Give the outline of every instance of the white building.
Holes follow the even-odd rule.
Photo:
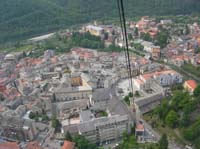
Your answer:
[[[150,83],[154,80],[159,84],[162,86],[169,86],[175,84],[184,82],[183,81],[183,76],[176,72],[177,71],[171,70],[166,70],[162,71],[151,73],[141,75],[137,78],[133,80],[134,86],[139,90],[141,90],[148,87]]]

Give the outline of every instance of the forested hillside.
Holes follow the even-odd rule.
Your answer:
[[[72,25],[87,22],[94,19],[106,18],[115,18],[118,16],[116,4],[116,0],[0,0],[0,43],[3,43],[9,41],[17,40],[51,31],[62,28]],[[200,11],[200,0],[124,0],[126,9],[126,13],[127,17],[130,17],[146,15],[155,15],[188,14],[198,12]]]

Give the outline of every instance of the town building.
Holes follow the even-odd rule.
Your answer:
[[[155,59],[159,59],[161,55],[161,51],[159,46],[156,46],[151,42],[144,41],[141,43],[144,47],[144,51],[145,51],[151,54],[151,57]]]
[[[124,116],[117,115],[109,117],[95,118],[97,119],[90,118],[90,115],[88,115],[86,119],[84,119],[82,123],[80,123],[78,127],[79,131],[79,135],[80,134],[84,136],[89,140],[94,143],[99,144],[109,143],[113,141],[116,141],[121,138],[124,132],[128,132],[129,130],[130,129],[128,116],[124,115]]]
[[[102,27],[91,25],[89,25],[85,27],[85,31],[87,32],[91,32],[89,33],[96,36],[102,36],[103,32],[104,34],[104,29]]]
[[[186,82],[185,80],[184,86],[183,84],[184,89],[188,91],[188,92],[192,94],[198,85],[196,81],[194,80],[187,80]]]
[[[75,77],[69,78],[70,77],[65,77],[61,79],[63,79],[58,86],[54,87],[51,88],[50,91],[53,92],[54,96],[53,97],[53,101],[55,102],[68,101],[82,99],[89,99],[91,97],[92,93],[92,89],[88,83],[79,77]],[[81,85],[82,86],[75,86],[77,85]],[[82,85],[81,84],[82,82]]]

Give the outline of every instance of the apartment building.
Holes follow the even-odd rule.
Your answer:
[[[79,124],[78,128],[79,130],[79,134],[83,135],[84,136],[89,140],[94,143],[99,144],[109,143],[113,141],[115,141],[121,138],[124,132],[126,132],[130,130],[129,121],[129,119],[127,115],[119,116],[121,115],[113,115],[115,116],[90,119],[89,121],[85,121]]]

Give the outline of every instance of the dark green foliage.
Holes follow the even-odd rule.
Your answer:
[[[181,90],[183,90],[184,89],[182,84],[175,84],[177,85],[173,85],[171,88],[172,91]]]
[[[199,46],[196,50],[195,48],[195,52],[194,50],[195,54],[196,54],[200,53],[200,49]]]
[[[155,108],[155,111],[158,115],[160,119],[165,120],[165,116],[166,117],[168,112],[169,112],[170,109],[169,104],[167,99],[164,99],[161,104],[156,110]]]
[[[126,50],[118,46],[112,45],[111,44],[108,48],[100,49],[99,48],[100,51],[111,52],[120,52]]]
[[[134,36],[138,37],[137,36],[139,35],[139,31],[137,27],[134,29]]]
[[[177,124],[178,119],[178,115],[175,111],[171,110],[166,117],[165,121],[167,125],[171,127],[172,128],[174,128]]]
[[[175,91],[173,94],[171,106],[174,110],[178,111],[179,108],[183,108],[183,107],[187,105],[184,105],[188,103],[186,102],[188,102],[190,98],[189,93],[178,90],[179,91]]]
[[[104,34],[104,39],[107,40],[109,36],[107,32],[105,33]]]
[[[94,36],[89,33],[89,32],[82,34],[78,32],[74,32],[76,33],[73,33],[72,38],[72,44],[76,46],[79,46],[85,48],[97,49],[101,49],[104,48],[104,42],[100,40],[102,39],[99,37]]]
[[[52,124],[51,124],[54,129],[55,127],[55,129],[57,132],[60,131],[60,127],[61,125],[58,119],[54,116],[53,115],[51,123],[52,121]]]
[[[115,0],[52,0],[2,0],[0,3],[0,33],[0,43],[13,40],[17,40],[46,32],[54,31],[54,30],[67,27],[67,26],[77,24],[88,22],[95,19],[99,19],[103,20],[111,18],[118,18],[117,5]],[[157,1],[153,0],[133,0],[129,1],[124,1],[126,10],[126,17],[133,17],[147,15],[163,15],[188,14],[194,12],[198,12],[200,7],[200,2],[197,0],[161,0]]]
[[[172,95],[171,100],[165,99],[162,102],[160,106],[155,109],[155,113],[158,114],[159,119],[160,119],[169,126],[173,128],[176,127],[186,127],[190,125],[191,123],[190,114],[196,110],[197,108],[197,101],[195,100],[191,100],[192,97],[190,96],[188,92],[185,92],[181,90],[175,90],[177,91],[173,92],[173,97]],[[180,112],[182,114],[179,116]]]
[[[195,141],[193,140],[197,138],[200,136],[200,119],[198,120],[188,128],[184,131],[184,136],[187,140],[191,141]]]
[[[136,139],[134,135],[128,135],[127,133],[123,133],[123,142],[117,147],[120,149],[129,149],[138,148],[138,143],[137,145]]]
[[[156,37],[156,45],[160,46],[162,48],[166,47],[167,43],[168,43],[169,35],[167,32],[168,31],[162,31],[158,33]]]
[[[195,138],[195,144],[194,142],[195,146],[195,149],[200,149],[200,138],[199,136],[196,140]]]
[[[105,111],[101,110],[97,111],[96,112],[96,116],[99,117],[107,117],[108,115],[109,114]]]
[[[144,33],[142,32],[140,36],[141,36],[141,38],[145,41],[149,41],[149,42],[153,40],[150,35],[149,33]]]
[[[194,75],[198,77],[200,77],[200,67],[198,67],[200,66],[196,67],[190,63],[186,63],[188,64],[184,64],[182,67],[182,69],[188,72],[189,72]]]
[[[128,34],[128,40],[133,40],[133,38],[132,34]]]
[[[72,137],[70,133],[67,131],[65,134],[65,140],[70,141],[72,141]]]
[[[133,43],[132,45],[136,50],[143,51],[144,47],[142,44],[138,43]]]
[[[30,119],[34,119],[35,116],[33,112],[30,112],[29,117]]]
[[[1,93],[0,95],[0,101],[4,101],[5,99],[3,95]]]
[[[168,142],[167,135],[165,134],[163,134],[159,142],[159,149],[168,149]]]
[[[35,121],[39,121],[39,119],[40,117],[43,122],[48,122],[49,121],[49,117],[47,116],[45,112],[41,114],[37,113],[30,112],[29,117],[30,119],[34,119]]]
[[[49,117],[47,115],[43,115],[41,116],[42,120],[43,121],[49,121]]]
[[[180,124],[181,127],[185,127],[189,126],[191,122],[189,114],[184,114],[180,120],[179,124]]]
[[[130,101],[129,96],[125,96],[124,99],[124,101],[128,104],[126,105],[130,105]]]
[[[195,97],[200,97],[200,85],[198,85],[196,89],[195,89],[193,94],[194,94]]]
[[[185,28],[185,35],[191,34],[190,33],[190,29],[188,25],[186,25]]]
[[[133,97],[133,93],[131,91],[129,94],[129,97]]]
[[[140,97],[140,95],[139,91],[135,91],[135,97]]]
[[[97,146],[91,143],[84,137],[80,135],[78,135],[73,138],[73,142],[75,142],[76,146],[77,147],[81,149],[97,149]]]
[[[194,101],[189,101],[184,103],[183,104],[183,110],[184,114],[189,114],[195,110],[197,106],[196,102]]]

